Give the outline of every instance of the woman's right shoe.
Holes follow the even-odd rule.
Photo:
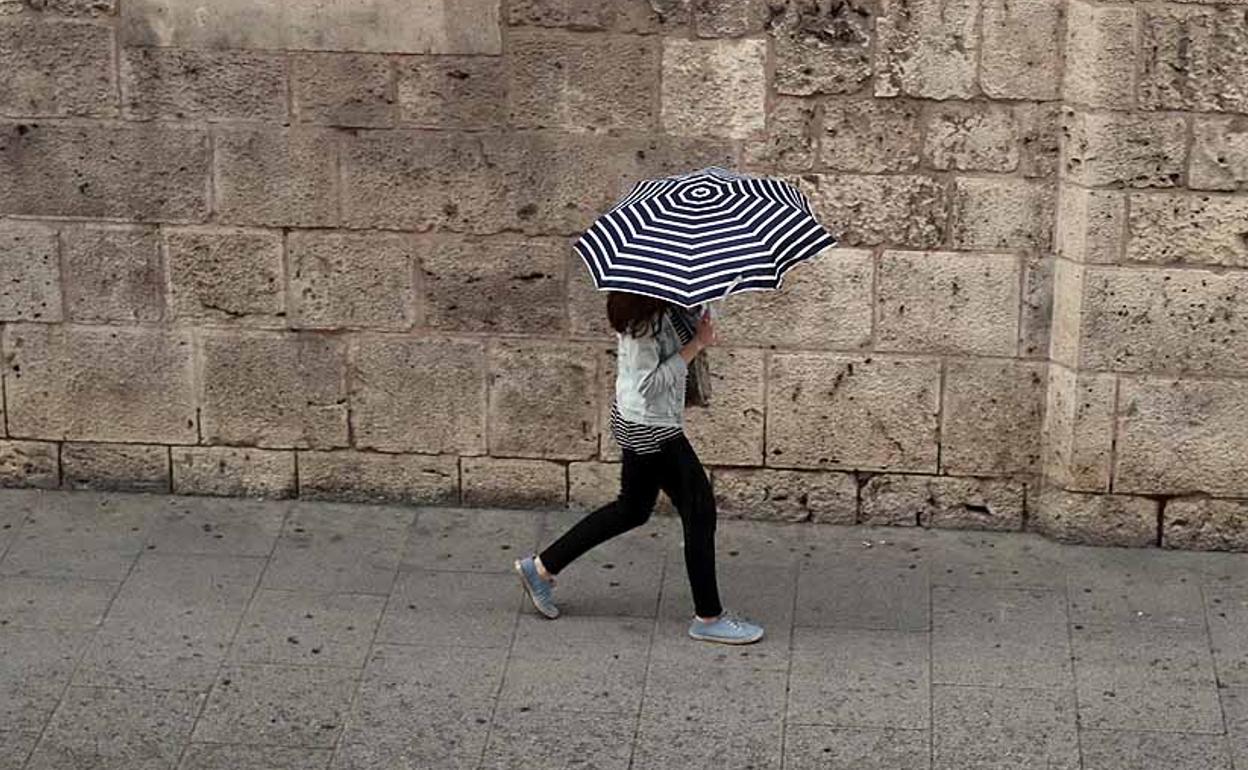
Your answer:
[[[520,577],[522,586],[535,607],[546,618],[553,619],[559,617],[559,611],[552,599],[553,583],[541,577],[537,569],[533,555],[514,561],[513,567]]]
[[[764,636],[764,630],[761,626],[751,622],[729,611],[725,611],[713,622],[703,622],[695,617],[691,623],[688,634],[692,639],[725,644],[740,645],[758,642]]]

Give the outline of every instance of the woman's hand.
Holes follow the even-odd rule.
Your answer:
[[[713,323],[710,319],[710,315],[705,313],[700,317],[694,338],[680,350],[680,355],[688,365],[702,350],[715,344],[716,338]]]

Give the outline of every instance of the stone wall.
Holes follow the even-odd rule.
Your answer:
[[[715,407],[691,412],[689,431],[711,471],[724,516],[1039,531],[1080,542],[1248,549],[1248,7],[1242,2],[1124,3],[1042,0],[361,0],[333,4],[268,0],[0,0],[0,484],[501,506],[586,507],[613,496],[620,457],[604,428],[613,380],[612,335],[570,241],[635,179],[713,164],[788,177],[805,190],[843,245],[794,272],[784,292],[732,299],[713,358]]]

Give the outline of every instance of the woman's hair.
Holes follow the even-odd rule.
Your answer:
[[[608,292],[607,313],[610,325],[618,333],[633,336],[645,336],[655,332],[660,314],[669,307],[669,303],[663,300],[643,295],[614,291]]]

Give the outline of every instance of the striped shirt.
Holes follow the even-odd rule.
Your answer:
[[[651,454],[660,452],[664,443],[683,434],[683,429],[678,426],[657,426],[640,424],[623,419],[619,412],[618,405],[613,399],[610,416],[610,426],[613,437],[621,448],[640,454]],[[693,338],[695,331],[685,313],[669,311],[682,346],[688,344]]]

